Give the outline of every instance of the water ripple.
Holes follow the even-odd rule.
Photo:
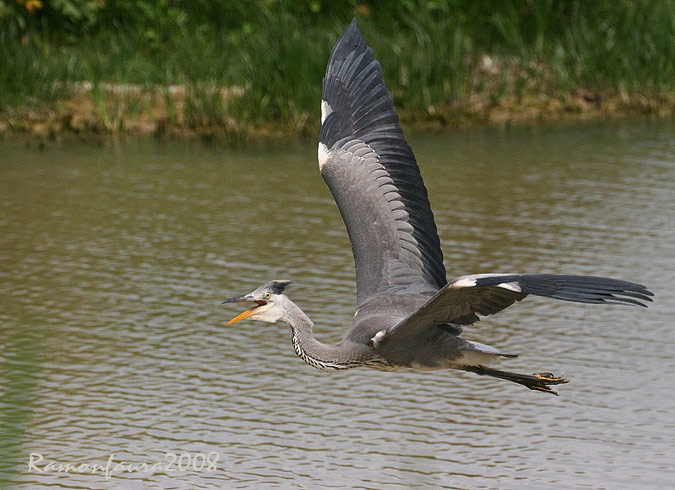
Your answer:
[[[675,448],[674,380],[672,271],[675,267],[672,198],[675,194],[675,157],[672,125],[642,127],[613,126],[475,131],[457,135],[419,135],[411,139],[426,178],[450,275],[492,271],[559,272],[616,276],[648,284],[658,295],[649,310],[554,303],[535,298],[466,329],[465,336],[522,354],[507,367],[528,372],[549,370],[572,378],[559,397],[547,397],[504,383],[459,372],[316,372],[293,355],[288,326],[248,322],[230,328],[224,324],[236,311],[218,304],[226,297],[245,292],[272,278],[293,279],[289,293],[317,324],[315,334],[324,341],[337,341],[349,325],[355,304],[351,251],[338,211],[315,169],[315,149],[223,151],[198,146],[161,148],[152,142],[130,143],[126,149],[100,147],[48,148],[41,153],[17,144],[0,166],[0,321],[2,325],[0,408],[1,450],[8,454],[7,478],[23,488],[522,488],[663,488],[669,485]],[[116,472],[108,482],[102,474],[27,473],[28,454],[41,452],[48,461],[104,464],[111,454],[118,463],[167,462],[167,453],[191,454],[218,453],[217,471]]]

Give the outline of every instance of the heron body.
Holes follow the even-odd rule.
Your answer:
[[[354,19],[337,41],[329,60],[324,80],[318,153],[319,169],[339,208],[350,238],[355,262],[357,307],[351,326],[339,343],[331,345],[317,341],[312,334],[313,323],[301,309],[283,293],[290,281],[273,280],[249,293],[224,302],[251,302],[251,307],[231,320],[228,325],[247,318],[271,322],[283,321],[291,325],[293,346],[297,355],[311,366],[325,371],[362,367],[389,370],[408,368],[423,370],[458,369],[509,380],[535,390],[556,394],[550,386],[568,381],[548,373],[526,375],[494,369],[488,366],[500,359],[516,356],[461,336],[464,326],[473,324],[483,316],[494,314],[531,294],[581,303],[610,303],[645,306],[653,294],[642,285],[615,279],[590,276],[539,274],[482,274],[462,276],[447,283],[441,246],[426,190],[415,158],[405,139],[379,64],[361,36]]]

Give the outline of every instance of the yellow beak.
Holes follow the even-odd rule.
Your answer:
[[[239,321],[247,318],[253,315],[255,311],[255,309],[259,306],[254,307],[244,311],[229,321],[227,323],[228,326],[233,324]]]

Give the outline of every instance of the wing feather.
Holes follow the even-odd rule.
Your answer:
[[[320,134],[320,163],[321,173],[336,201],[346,225],[353,248],[357,279],[357,302],[361,305],[369,298],[380,292],[433,293],[446,283],[442,252],[426,190],[413,154],[405,139],[389,93],[384,83],[380,65],[361,36],[354,20],[337,41],[330,58],[323,84],[322,114],[324,118]]]
[[[385,357],[395,356],[398,362],[406,361],[402,357],[415,350],[402,348],[419,338],[426,338],[425,332],[447,323],[464,325],[473,323],[479,319],[478,315],[484,316],[494,314],[523,299],[529,294],[568,301],[595,304],[603,303],[645,306],[644,302],[651,302],[653,293],[640,284],[609,278],[589,276],[555,275],[480,274],[460,277],[450,282],[414,313],[390,328],[386,340],[378,349]]]

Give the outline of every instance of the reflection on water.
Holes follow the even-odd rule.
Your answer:
[[[565,304],[534,298],[465,330],[465,336],[522,354],[507,367],[524,371],[549,370],[571,378],[557,399],[507,383],[457,372],[383,373],[365,370],[321,374],[294,357],[288,326],[246,322],[225,328],[225,322],[238,311],[218,305],[221,299],[248,291],[273,277],[294,280],[288,292],[316,323],[315,335],[325,341],[337,341],[350,323],[354,303],[352,255],[340,216],[316,168],[314,143],[288,148],[215,149],[193,144],[134,141],[108,145],[62,144],[39,151],[11,140],[3,140],[0,172],[0,483],[27,487],[118,488],[374,487],[513,488],[664,488],[671,480],[675,441],[672,272],[675,268],[675,126],[671,123],[529,128],[418,135],[410,138],[429,189],[450,276],[483,272],[545,272],[607,275],[646,283],[658,296],[649,310]],[[210,454],[219,455],[215,471],[191,468],[113,473],[107,483],[105,473],[28,472],[29,453],[41,454],[43,462],[105,464],[112,454],[116,463],[167,463],[166,453]]]

